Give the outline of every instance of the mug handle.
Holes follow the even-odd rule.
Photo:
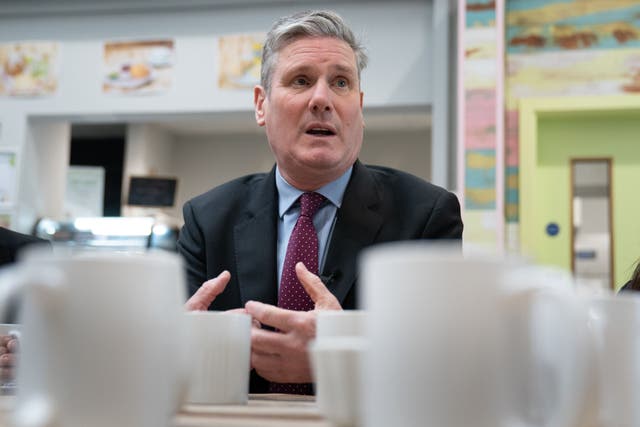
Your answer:
[[[16,296],[21,296],[30,287],[33,291],[32,295],[41,309],[47,311],[54,310],[59,307],[65,293],[64,277],[62,271],[52,268],[40,268],[36,270],[21,265],[9,267],[0,276],[0,317],[5,317],[8,310],[10,301]],[[13,419],[17,427],[53,427],[61,425],[52,397],[38,393],[31,396],[22,396],[14,414]]]
[[[21,265],[8,267],[0,275],[0,319],[6,317],[9,307],[10,302],[14,297],[22,295],[28,287],[35,289],[34,296],[38,301],[39,305],[44,309],[54,309],[59,306],[60,301],[65,293],[64,275],[60,270],[50,267],[40,268],[36,271],[31,267]]]
[[[523,365],[518,361],[511,362],[516,369],[525,369],[525,375],[518,377],[519,381],[526,381],[536,397],[529,397],[534,399],[538,398],[547,399],[550,393],[543,392],[544,387],[555,386],[555,400],[552,408],[547,406],[547,412],[544,416],[546,426],[572,426],[580,416],[581,404],[587,377],[587,363],[583,358],[588,352],[588,335],[584,313],[576,296],[566,291],[548,290],[527,290],[519,293],[520,297],[528,299],[528,310],[533,319],[532,330],[542,333],[533,335],[534,342],[529,343],[536,354],[531,354],[532,359]],[[510,426],[525,427],[535,425],[527,415],[511,408]],[[512,391],[518,388],[513,378],[507,378],[508,390]],[[540,384],[529,383],[529,379]],[[527,377],[527,375],[535,375],[535,378]],[[539,402],[544,407],[544,401]]]

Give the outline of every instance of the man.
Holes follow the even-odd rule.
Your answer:
[[[416,239],[460,239],[463,229],[458,201],[453,194],[411,175],[387,168],[365,166],[357,160],[363,141],[363,94],[360,89],[360,73],[368,61],[362,47],[338,15],[328,11],[307,11],[280,19],[269,31],[263,50],[261,84],[254,89],[255,118],[264,129],[277,164],[269,173],[246,176],[222,185],[186,203],[184,207],[184,225],[177,245],[186,261],[190,296],[186,308],[223,310],[244,308],[254,319],[252,338],[252,392],[282,391],[277,385],[284,383],[308,383],[312,380],[307,351],[307,342],[315,336],[315,309],[354,309],[357,305],[357,255],[365,247],[382,242]],[[305,297],[310,301],[290,303],[292,296]]]

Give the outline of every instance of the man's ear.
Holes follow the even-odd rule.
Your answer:
[[[362,123],[364,129],[365,125],[363,110],[363,100],[364,94],[361,90],[360,95],[360,105],[361,111]]]
[[[255,117],[257,124],[261,127],[265,125],[265,109],[264,111],[266,96],[266,92],[264,88],[257,84],[254,88],[254,103]]]

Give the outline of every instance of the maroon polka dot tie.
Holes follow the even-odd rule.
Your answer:
[[[314,215],[326,198],[322,195],[312,192],[307,192],[300,195],[300,214],[290,236],[283,267],[278,302],[278,307],[290,310],[301,311],[309,311],[314,309],[314,303],[304,289],[297,277],[294,266],[299,262],[303,262],[309,271],[318,274],[318,240],[317,233],[312,220]],[[274,393],[305,394],[312,394],[311,384],[292,384],[270,383],[270,391]]]

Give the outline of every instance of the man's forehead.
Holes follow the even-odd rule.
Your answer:
[[[312,67],[320,63],[329,63],[329,66],[343,72],[353,72],[357,71],[357,61],[355,53],[351,47],[341,39],[330,37],[303,37],[296,39],[279,50],[277,54],[277,63],[284,63],[287,68],[297,68]],[[316,57],[321,54],[320,58]]]
[[[298,37],[293,39],[288,43],[280,48],[278,52],[279,56],[289,56],[304,53],[325,51],[324,52],[340,54],[355,60],[355,53],[349,44],[339,38],[326,36],[319,37],[317,36],[307,36],[305,37]]]

